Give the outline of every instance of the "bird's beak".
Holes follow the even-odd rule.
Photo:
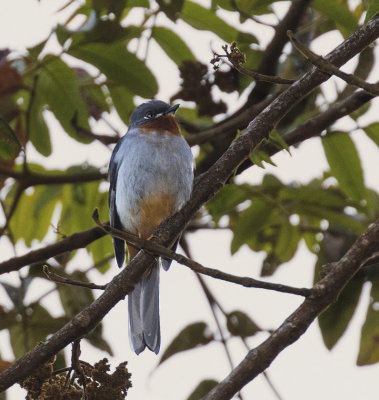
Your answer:
[[[175,114],[180,105],[178,104],[175,105],[169,108],[165,114],[171,114],[169,113]]]

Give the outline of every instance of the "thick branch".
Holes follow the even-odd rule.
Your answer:
[[[37,250],[32,251],[22,256],[13,258],[0,263],[0,274],[17,270],[24,266],[37,262],[43,261],[62,253],[86,247],[89,244],[105,235],[104,231],[97,227],[96,227],[72,235],[58,242]]]
[[[318,315],[337,299],[340,292],[359,269],[362,260],[372,253],[379,245],[379,219],[369,227],[366,233],[362,234],[346,254],[337,262],[326,276],[313,287],[312,293],[295,312],[286,319],[281,326],[272,333],[262,344],[248,352],[244,360],[221,382],[207,395],[202,400],[224,400],[231,399],[235,393],[266,369],[281,351],[297,340],[307,329]]]
[[[152,241],[156,241],[165,246],[170,246],[203,204],[222,188],[226,181],[233,172],[248,156],[251,151],[262,139],[267,136],[274,125],[297,103],[311,91],[328,78],[317,70],[312,70],[281,94],[278,98],[250,123],[245,133],[238,138],[209,171],[200,176],[194,188],[192,197],[182,210],[164,221],[155,232]],[[26,354],[0,375],[0,391],[6,389],[14,383],[27,376],[37,367],[73,341],[91,331],[104,317],[114,305],[132,291],[135,285],[142,277],[146,270],[154,260],[151,256],[143,252],[139,253],[130,263],[128,268],[123,269],[108,285],[103,294],[89,306],[79,313],[67,324],[30,352]],[[338,66],[346,62],[379,36],[379,15],[370,20],[365,27],[359,29],[332,52],[326,59]],[[329,303],[333,301],[345,282],[350,279],[355,270],[355,265],[359,260],[347,260],[331,274],[331,280],[336,281],[336,286],[328,286],[331,292],[328,296]],[[282,348],[294,341],[291,323],[284,326],[285,344],[280,346],[275,342],[275,346],[268,347],[267,365],[272,361]],[[363,251],[368,251],[374,230],[376,241],[379,237],[377,224],[369,230],[370,235],[362,235],[358,241],[360,246],[354,246],[356,251],[353,255],[359,258]],[[308,313],[303,314],[304,319],[295,318],[303,333],[314,318],[314,312],[311,308]],[[322,297],[318,298],[316,293],[316,297],[322,304],[321,312],[328,304]],[[318,307],[313,296],[305,304]],[[248,365],[253,370],[254,361]],[[243,385],[245,381],[238,381],[239,386]],[[260,353],[255,350],[252,355]],[[226,381],[222,387],[228,386]],[[323,289],[317,285],[317,290]],[[266,357],[263,351],[261,357]]]

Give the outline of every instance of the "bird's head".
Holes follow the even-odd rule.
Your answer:
[[[159,131],[170,131],[174,134],[180,134],[177,122],[174,115],[179,106],[177,105],[172,106],[160,100],[152,100],[138,106],[132,114],[130,120],[130,128],[153,129]]]

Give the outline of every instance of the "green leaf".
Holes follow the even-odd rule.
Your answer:
[[[271,12],[271,8],[270,5],[275,1],[271,0],[236,0],[235,3],[237,7],[237,9],[242,11],[245,14],[251,15],[255,15],[266,14]]]
[[[192,52],[185,42],[175,33],[171,30],[167,28],[163,27],[154,27],[152,33],[152,38],[154,38],[167,55],[169,57],[179,66],[186,60],[196,61],[196,59]]]
[[[130,116],[134,109],[135,105],[133,99],[133,94],[128,90],[124,87],[111,84],[112,85],[108,85],[108,89],[114,106],[118,114],[124,123],[128,126],[129,122]]]
[[[322,138],[322,142],[326,157],[330,166],[332,175],[337,179],[339,186],[344,193],[353,200],[359,203],[360,202],[367,199],[367,190],[364,183],[363,171],[358,153],[353,141],[347,133],[343,132],[333,132]]]
[[[58,285],[58,291],[63,308],[67,317],[71,318],[88,306],[95,300],[92,292],[85,288],[80,288],[70,285]],[[102,338],[102,325],[100,324],[85,337],[92,345],[107,352],[112,355],[112,351],[108,343]],[[89,281],[85,273],[77,270],[69,274],[65,272],[63,268],[58,268],[53,271],[61,276],[74,280],[88,283]]]
[[[348,7],[347,2],[343,2],[338,0],[315,0],[311,3],[311,7],[330,18],[331,20],[335,22],[345,37],[354,31],[357,27],[358,21],[356,17],[351,13]]]
[[[214,198],[208,202],[206,206],[214,221],[218,223],[221,217],[235,209],[236,206],[246,200],[248,195],[245,189],[241,186],[233,184],[229,184],[224,186],[222,190],[218,192]]]
[[[43,113],[44,102],[43,95],[43,90],[39,91],[38,81],[35,90],[35,97],[30,99],[32,102],[30,109],[29,130],[29,138],[35,149],[41,154],[46,157],[50,155],[52,151],[52,148],[49,129],[44,118]]]
[[[322,187],[321,182],[316,186],[311,184],[297,187],[290,186],[285,186],[280,190],[278,200],[283,204],[292,204],[291,208],[295,211],[297,210],[297,205],[308,204],[312,204],[342,211],[347,204],[346,199],[338,190],[326,189]]]
[[[6,311],[2,305],[0,305],[0,331],[6,329],[10,329],[11,325],[15,325],[19,323],[18,317],[17,319],[18,314],[15,309],[7,310]]]
[[[1,284],[5,290],[10,299],[14,305],[17,311],[22,310],[23,306],[23,302],[24,296],[25,294],[20,286],[16,286],[3,282]]]
[[[281,150],[281,149],[285,149],[289,154],[291,154],[288,145],[282,137],[276,130],[272,130],[269,134],[269,141],[276,147]]]
[[[24,320],[15,325],[11,326],[9,330],[11,343],[14,354],[16,358],[20,358],[25,353],[35,347],[38,342],[45,340],[47,336],[61,328],[67,321],[66,317],[53,318],[47,310],[39,304],[34,304],[28,308],[24,316]]]
[[[281,262],[289,262],[296,253],[301,236],[298,227],[292,225],[287,221],[282,221],[284,222],[280,225],[278,238],[274,249],[275,253]]]
[[[236,40],[238,36],[239,32],[238,30],[228,24],[220,18],[210,9],[205,8],[193,2],[186,0],[182,9],[180,16],[182,20],[198,30],[203,30],[212,31],[222,39],[228,43],[230,43]]]
[[[61,193],[61,186],[51,185],[47,186],[35,186],[32,194],[23,193],[15,212],[10,222],[10,227],[15,239],[16,240],[23,239],[26,245],[30,247],[33,240],[37,240],[42,241],[47,233],[50,226],[52,216],[56,206],[59,197]]]
[[[241,212],[238,216],[233,228],[233,232],[234,234],[231,245],[231,250],[232,254],[236,253],[243,244],[248,243],[250,247],[252,245],[248,242],[251,240],[269,223],[271,215],[273,211],[272,206],[268,204],[264,201],[259,199],[254,199],[251,206]]]
[[[213,340],[213,334],[207,332],[209,329],[206,323],[202,322],[196,322],[189,325],[179,332],[179,333],[173,340],[167,348],[160,359],[159,364],[161,364],[169,358],[174,355],[180,352],[192,349],[199,346],[203,346],[209,343]]]
[[[59,225],[62,232],[63,233],[68,235],[78,231],[88,229],[93,226],[92,214],[95,208],[98,208],[102,202],[99,190],[99,182],[90,182],[92,183],[70,185],[72,186],[65,185],[62,190],[62,203],[63,207]]]
[[[379,12],[379,0],[367,0],[363,2],[368,5],[367,11],[365,19],[364,24],[368,24],[367,23],[373,16]]]
[[[166,16],[175,22],[179,18],[181,10],[183,6],[184,0],[166,1],[168,0],[156,0],[159,5],[159,9],[166,14]]]
[[[237,336],[244,338],[249,337],[254,335],[261,330],[257,324],[245,313],[237,310],[232,312],[227,315],[227,327],[229,331],[232,335]]]
[[[363,129],[369,138],[378,146],[379,146],[379,122],[375,122],[363,128]]]
[[[263,161],[274,166],[277,166],[272,160],[270,156],[265,152],[264,151],[259,149],[260,148],[257,148],[253,150],[253,151],[250,155],[250,160],[256,165],[264,169],[265,167],[263,163]]]
[[[12,160],[17,156],[22,146],[14,132],[7,122],[7,121],[0,117],[0,159],[7,160],[7,161]]]
[[[332,304],[325,312],[320,315],[318,320],[324,342],[326,347],[331,350],[346,331],[347,327],[353,316],[359,300],[363,284],[363,280],[361,276],[355,276],[341,292],[337,302]]]
[[[44,48],[48,40],[49,39],[46,39],[34,46],[27,49],[31,57],[36,60],[38,59],[38,57]]]
[[[366,226],[363,222],[351,216],[347,215],[342,212],[319,206],[311,204],[299,204],[297,211],[302,215],[309,215],[313,217],[317,217],[321,219],[325,219],[332,225],[339,227],[347,228],[353,232],[359,234],[365,230]]]
[[[37,86],[41,96],[41,101],[48,105],[48,106],[67,133],[75,139],[86,143],[90,141],[88,138],[84,139],[77,134],[71,122],[74,116],[77,115],[77,119],[78,125],[84,128],[89,128],[88,121],[88,115],[85,103],[80,94],[78,78],[75,72],[60,59],[55,56],[47,55],[41,62],[41,67],[38,74],[39,77]]]
[[[361,334],[360,347],[357,361],[357,365],[361,366],[366,365],[370,365],[379,362],[379,347],[378,345],[379,331],[379,280],[377,276],[372,282],[370,297],[370,302],[367,310],[366,319],[362,327]]]
[[[122,85],[135,94],[147,98],[153,98],[158,89],[157,83],[155,78],[145,64],[134,55],[127,50],[123,41],[111,43],[95,43],[81,44],[71,48],[67,51],[71,55],[85,61],[95,66],[110,79]]]
[[[201,399],[213,389],[218,383],[217,381],[210,379],[206,379],[208,380],[204,380],[201,382],[199,384],[190,395],[187,399],[188,400],[199,400]]]

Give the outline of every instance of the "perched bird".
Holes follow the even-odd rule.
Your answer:
[[[174,115],[179,105],[171,106],[163,101],[153,100],[141,105],[135,109],[131,116],[129,129],[126,134],[117,144],[112,154],[109,167],[110,190],[109,195],[110,222],[112,227],[125,230],[144,238],[148,238],[162,221],[180,209],[190,197],[193,183],[193,158],[190,147],[181,135],[178,124]],[[128,296],[129,324],[129,332],[132,349],[139,355],[146,347],[157,354],[160,348],[159,289],[159,264],[158,260]],[[118,267],[122,267],[125,257],[125,244],[123,240],[112,238]],[[137,254],[139,250],[127,245],[130,260]],[[172,261],[162,258],[162,265],[167,271]]]

